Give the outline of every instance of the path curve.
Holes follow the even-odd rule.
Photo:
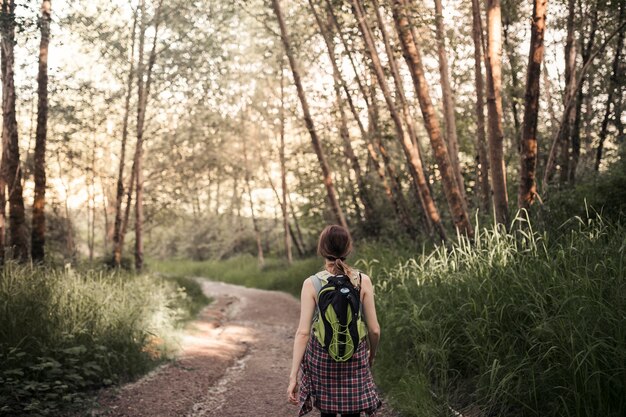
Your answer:
[[[136,382],[124,386],[117,390],[105,390],[99,395],[98,402],[101,406],[90,414],[100,416],[139,417],[171,416],[201,417],[292,417],[297,415],[297,407],[287,403],[285,394],[291,363],[292,342],[299,316],[299,301],[289,294],[273,291],[266,291],[199,279],[204,293],[216,300],[201,312],[197,319],[190,325],[181,342],[182,351],[176,360],[161,367]],[[383,417],[395,416],[391,411],[382,409],[378,416]],[[313,411],[310,416],[319,415]]]

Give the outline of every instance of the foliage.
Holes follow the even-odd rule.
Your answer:
[[[553,195],[544,207],[538,208],[544,228],[550,228],[555,225],[560,225],[573,216],[582,217],[599,214],[604,218],[616,221],[623,221],[626,214],[626,162],[623,158],[609,166],[608,170],[600,175],[596,175],[585,179],[575,186],[560,190]]]
[[[377,282],[379,312],[383,334],[376,374],[398,410],[406,416],[431,416],[436,414],[428,406],[430,397],[423,385],[427,381],[435,395],[456,408],[475,404],[487,415],[529,416],[620,416],[626,411],[626,404],[623,399],[626,356],[626,333],[622,324],[626,313],[623,297],[626,288],[624,264],[624,226],[598,218],[580,221],[558,235],[550,236],[533,232],[528,224],[518,219],[519,229],[510,234],[497,229],[484,229],[478,233],[473,243],[462,237],[453,247],[439,247],[431,254],[414,258],[388,268]]]
[[[85,272],[25,267],[8,264],[0,276],[0,415],[58,415],[60,409],[80,406],[87,400],[88,391],[136,377],[169,357],[176,347],[175,334],[182,321],[192,316],[207,300],[199,296],[197,283],[185,279],[170,280],[146,275],[138,276],[90,271]]]

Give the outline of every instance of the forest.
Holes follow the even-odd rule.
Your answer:
[[[383,337],[373,375],[394,416],[621,416],[626,414],[626,283],[624,215],[626,211],[626,0],[169,0],[1,0],[0,9],[2,116],[2,155],[0,161],[0,416],[82,415],[99,403],[98,392],[121,386],[177,359],[190,325],[223,296],[204,289],[207,280],[299,295],[303,280],[323,267],[316,253],[317,237],[327,223],[348,228],[356,245],[349,263],[373,276]]]

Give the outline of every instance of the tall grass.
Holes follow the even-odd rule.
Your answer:
[[[458,408],[470,405],[478,406],[486,415],[505,416],[522,416],[605,417],[626,415],[626,330],[624,323],[626,316],[624,250],[626,246],[625,230],[621,224],[608,223],[598,218],[587,222],[577,219],[562,229],[558,238],[533,232],[528,223],[511,234],[496,229],[478,231],[473,243],[462,237],[453,247],[440,247],[430,254],[417,257],[385,270],[378,279],[377,300],[383,333],[379,362],[376,369],[380,382],[398,409],[406,416],[446,415],[447,406],[435,406],[433,399]]]
[[[152,276],[137,276],[97,272],[79,272],[17,266],[9,263],[0,273],[0,415],[58,415],[60,409],[81,404],[87,398],[84,393],[96,388],[132,378],[148,370],[168,356],[176,346],[175,337],[176,329],[182,321],[189,318],[196,307],[207,301],[196,295],[190,298],[184,288],[173,282]],[[192,288],[194,284],[186,281],[186,286]]]

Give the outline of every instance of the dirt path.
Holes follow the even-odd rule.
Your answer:
[[[299,316],[299,301],[285,293],[266,291],[202,280],[203,292],[216,300],[203,311],[182,340],[182,352],[176,360],[159,368],[140,380],[115,391],[109,390],[103,392],[98,399],[101,408],[92,411],[91,415],[104,416],[136,417],[175,416],[198,417],[290,417],[297,415],[297,407],[287,403],[285,393],[290,367],[293,338]],[[382,410],[377,416],[390,417],[394,415],[388,410]]]

